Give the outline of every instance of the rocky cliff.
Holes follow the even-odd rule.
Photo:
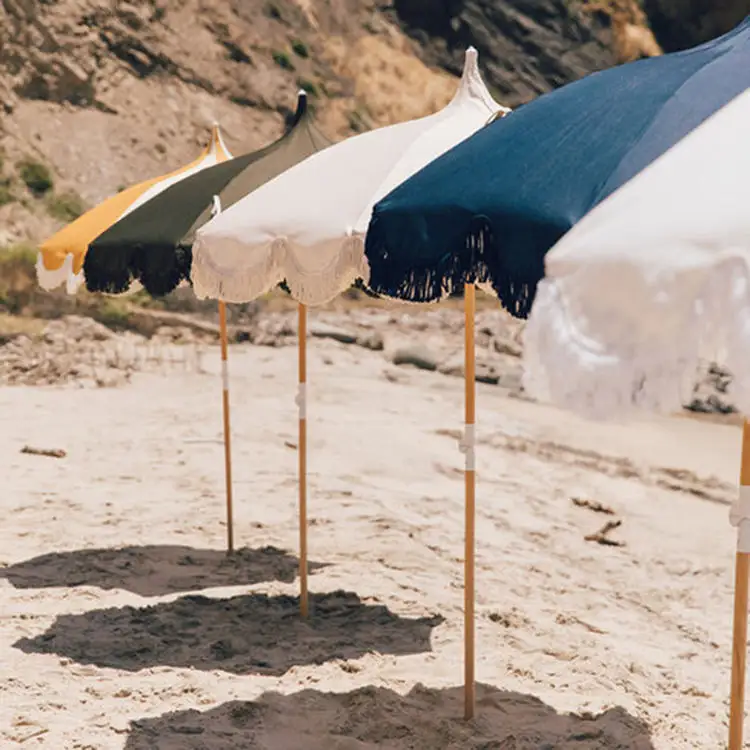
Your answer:
[[[602,3],[565,0],[509,0],[505,3],[494,0],[395,0],[394,8],[405,29],[419,44],[417,50],[423,60],[456,73],[460,69],[461,51],[471,43],[479,50],[484,72],[506,104],[516,106],[544,92],[596,70],[645,55],[659,54],[660,50],[648,27],[647,19],[636,2],[609,2]]]
[[[323,129],[334,137],[432,112],[449,101],[467,44],[479,48],[481,69],[498,99],[513,106],[551,88],[617,62],[688,44],[727,29],[742,15],[739,3],[714,2],[709,24],[699,1],[644,0],[643,8],[634,0],[396,0],[386,7],[371,0],[0,0],[0,245],[24,239],[36,240],[82,209],[130,183],[169,170],[193,158],[206,139],[211,121],[219,121],[234,153],[258,147],[280,134],[299,87],[307,88]]]
[[[750,12],[750,0],[643,0],[643,6],[654,34],[665,51],[673,51],[686,48],[706,41],[727,31],[744,19]]]

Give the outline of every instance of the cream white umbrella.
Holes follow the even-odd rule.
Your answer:
[[[364,255],[363,240],[374,204],[403,181],[483,126],[495,113],[508,111],[493,100],[479,75],[476,51],[472,48],[466,51],[464,71],[454,98],[444,109],[431,116],[370,131],[346,140],[312,156],[245,197],[199,230],[193,250],[192,280],[198,297],[217,297],[229,302],[250,301],[285,280],[293,296],[304,305],[319,305],[331,300],[359,278],[367,279],[368,271]]]
[[[463,74],[451,103],[434,115],[360,134],[317,153],[242,199],[199,230],[193,247],[192,278],[196,295],[234,302],[248,302],[284,281],[299,304],[299,415],[301,558],[306,555],[304,512],[306,505],[306,306],[328,302],[360,278],[366,282],[370,273],[364,253],[364,239],[374,205],[397,186],[498,116],[510,111],[495,102],[479,75],[476,49],[466,51]],[[472,574],[467,581],[467,678],[467,716],[473,714],[473,555],[466,558]],[[467,423],[474,407],[473,342],[474,309],[467,300]],[[467,461],[467,508],[473,508],[473,454],[467,452]],[[472,525],[467,530],[467,548],[473,545]]]
[[[735,404],[750,417],[750,195],[750,88],[720,110],[584,217],[546,256],[546,278],[540,285],[525,332],[525,385],[530,394],[593,417],[616,418],[641,410],[670,412],[680,409],[687,387],[692,387],[701,359],[724,362],[733,376],[732,389]],[[729,750],[742,749],[750,555],[750,423],[744,423],[739,496],[731,509],[730,521],[737,529],[737,545]]]

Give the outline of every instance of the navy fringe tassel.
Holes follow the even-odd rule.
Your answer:
[[[462,247],[457,247],[455,252],[447,253],[433,266],[404,262],[397,248],[390,248],[385,232],[380,230],[378,216],[372,219],[366,238],[366,254],[370,269],[369,287],[375,294],[420,303],[434,302],[448,296],[461,296],[465,284],[477,283],[490,284],[505,309],[514,317],[524,319],[529,316],[539,279],[528,280],[513,278],[503,263],[502,250],[495,241],[489,221],[484,217],[475,217],[466,235]]]

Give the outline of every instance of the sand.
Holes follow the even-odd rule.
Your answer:
[[[310,578],[313,614],[305,623],[297,615],[296,349],[235,345],[231,357],[237,556],[226,560],[218,352],[208,350],[204,372],[136,373],[120,388],[0,387],[3,522],[0,532],[0,746],[60,750],[219,750],[248,747],[261,750],[618,749],[638,750],[725,747],[729,683],[734,535],[727,518],[737,473],[739,429],[686,418],[653,419],[623,426],[590,424],[555,409],[513,398],[499,386],[478,385],[477,588],[477,719],[466,725],[462,715],[463,460],[456,443],[463,416],[461,379],[389,364],[381,353],[316,339],[309,354]],[[607,536],[621,547],[584,540],[612,519],[622,524]],[[67,451],[63,458],[24,454],[26,445]],[[584,501],[610,508],[613,514],[592,511]]]

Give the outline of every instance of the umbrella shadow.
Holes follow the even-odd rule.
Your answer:
[[[469,722],[463,720],[463,692],[461,688],[432,689],[417,685],[408,695],[402,696],[388,689],[369,686],[346,693],[326,693],[310,690],[288,695],[267,692],[254,702],[232,701],[205,712],[194,710],[167,713],[161,716],[133,721],[124,750],[235,750],[240,747],[267,750],[446,750],[460,748],[481,750],[654,750],[650,729],[645,723],[620,707],[612,708],[598,715],[561,714],[535,697],[484,685],[477,685],[477,720]]]
[[[27,653],[55,654],[83,664],[132,671],[161,666],[225,671],[230,673],[281,676],[294,666],[318,664],[337,659],[350,661],[373,651],[395,655],[417,654],[431,650],[430,638],[433,628],[444,622],[441,616],[415,619],[399,617],[384,606],[365,604],[355,593],[339,591],[331,593],[310,595],[310,616],[300,617],[298,597],[252,594],[223,599],[190,594],[173,601],[140,608],[129,606],[89,611],[83,614],[59,616],[50,628],[39,636],[19,640],[14,646]]]
[[[50,553],[0,569],[0,578],[5,578],[17,589],[62,587],[93,586],[105,590],[117,589],[129,591],[145,597],[149,597],[221,586],[250,585],[270,581],[293,582],[298,574],[298,559],[287,552],[271,546],[256,549],[242,548],[229,557],[224,551],[167,545],[145,545],[119,548],[87,549]],[[325,568],[325,564],[313,562],[307,566],[310,572]]]

